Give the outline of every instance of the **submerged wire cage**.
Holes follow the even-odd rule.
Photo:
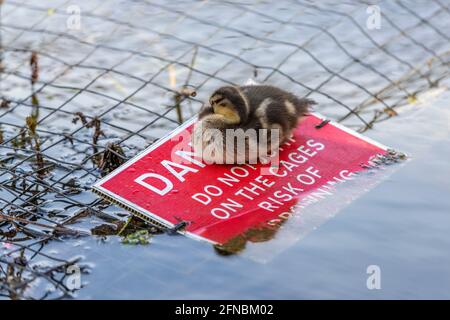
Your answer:
[[[1,1],[0,132],[0,295],[9,298],[58,298],[70,296],[73,291],[65,282],[70,265],[78,264],[83,272],[89,272],[81,258],[68,259],[45,251],[46,245],[58,239],[73,239],[98,233],[102,226],[110,226],[112,234],[118,234],[128,216],[125,211],[98,198],[90,192],[90,185],[196,113],[213,89],[224,84],[240,85],[250,79],[279,86],[302,96],[309,96],[318,102],[317,111],[363,133],[380,122],[398,116],[402,107],[415,101],[419,93],[439,86],[449,75],[449,57],[450,3],[442,0],[424,1],[381,1],[375,6],[363,1],[351,1],[346,3],[297,1],[77,1],[53,0],[34,2],[19,0]]]

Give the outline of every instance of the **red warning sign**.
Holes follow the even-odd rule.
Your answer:
[[[221,165],[213,164],[207,165],[194,156],[190,143],[194,119],[188,122],[160,140],[95,184],[94,190],[108,199],[125,207],[134,213],[171,228],[183,221],[188,223],[184,230],[186,235],[216,244],[223,244],[249,229],[261,226],[277,226],[287,214],[294,210],[301,215],[301,210],[311,204],[333,195],[333,189],[335,185],[355,178],[355,173],[364,170],[365,164],[378,155],[387,154],[387,148],[380,144],[336,123],[324,123],[322,117],[312,113],[304,119],[294,132],[292,139],[283,145],[280,150],[278,168],[270,164]]]

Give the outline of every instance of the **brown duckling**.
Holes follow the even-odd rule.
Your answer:
[[[198,122],[194,125],[193,136],[193,145],[195,153],[200,156],[208,163],[255,163],[259,160],[266,159],[271,153],[276,152],[281,144],[290,138],[299,120],[308,113],[310,105],[315,104],[314,100],[300,98],[291,93],[270,85],[251,85],[247,86],[225,86],[218,89],[212,94],[209,100],[209,104],[204,105],[198,116]],[[240,149],[239,147],[244,145],[245,149]]]

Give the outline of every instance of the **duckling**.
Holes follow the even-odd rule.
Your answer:
[[[312,100],[299,98],[291,93],[270,85],[250,85],[246,86],[225,86],[218,89],[209,97],[209,104],[204,105],[198,115],[198,120],[193,129],[193,151],[207,163],[254,163],[276,152],[281,144],[290,138],[299,120],[308,113],[309,107],[316,103]],[[239,141],[244,142],[245,150],[239,149]],[[229,133],[235,134],[231,139],[226,137]],[[236,136],[238,140],[237,146],[234,144]],[[262,144],[267,146],[261,149]],[[251,134],[252,130],[257,134]],[[265,149],[267,154],[263,154]]]

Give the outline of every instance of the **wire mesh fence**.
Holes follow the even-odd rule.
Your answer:
[[[402,106],[414,102],[419,93],[440,85],[449,75],[449,53],[450,3],[441,0],[425,1],[381,1],[374,7],[362,1],[341,4],[294,1],[283,2],[185,1],[175,2],[153,1],[48,1],[18,1],[1,1],[0,130],[0,295],[11,298],[57,298],[70,296],[72,289],[65,284],[68,266],[79,264],[83,272],[88,272],[79,259],[67,259],[44,253],[43,248],[51,241],[97,235],[117,234],[128,228],[149,228],[136,221],[128,224],[128,213],[99,199],[88,190],[94,182],[196,113],[213,89],[224,84],[240,85],[250,78],[258,82],[275,84],[302,96],[310,96],[319,103],[316,110],[361,132],[368,130],[379,122],[398,116]],[[48,288],[39,294],[29,290],[38,279]],[[371,28],[367,19],[376,18],[378,13],[380,26]],[[161,232],[153,227],[152,233]]]

